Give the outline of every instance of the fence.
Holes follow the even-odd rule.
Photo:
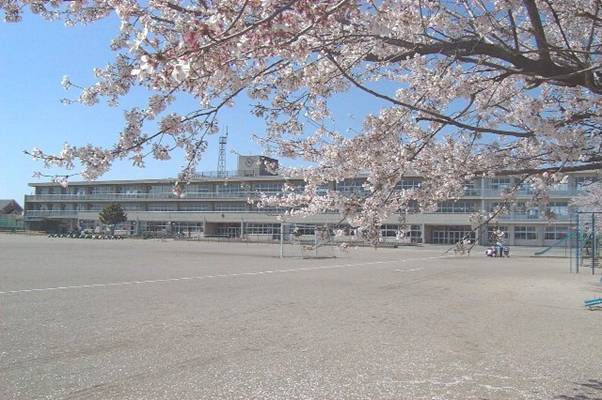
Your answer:
[[[24,225],[23,220],[21,216],[13,215],[0,215],[0,230],[7,231],[15,231],[24,229]]]

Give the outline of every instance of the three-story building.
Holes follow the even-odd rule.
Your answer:
[[[258,198],[261,193],[276,194],[282,191],[284,183],[302,188],[303,180],[288,179],[270,173],[265,167],[265,162],[278,162],[261,156],[240,156],[237,171],[225,173],[200,173],[187,185],[183,197],[173,194],[174,179],[123,180],[88,182],[71,182],[67,188],[54,183],[30,183],[34,190],[34,194],[25,196],[25,221],[27,229],[53,231],[93,228],[99,225],[98,212],[109,203],[119,203],[127,211],[128,221],[119,228],[123,233],[134,235],[149,233],[180,233],[186,236],[244,238],[250,240],[276,240],[280,233],[282,208],[258,208],[251,200]],[[483,244],[488,243],[492,231],[499,229],[506,232],[508,244],[542,246],[554,243],[569,234],[572,210],[569,201],[581,190],[584,183],[592,177],[593,173],[572,173],[567,181],[558,185],[550,192],[551,200],[545,210],[527,206],[532,193],[527,185],[518,192],[518,200],[510,212],[476,232],[472,232],[470,217],[475,211],[490,212],[501,202],[501,193],[516,184],[513,177],[485,178],[477,179],[465,188],[465,196],[459,200],[440,203],[437,211],[432,213],[412,213],[402,216],[392,215],[380,229],[384,241],[395,241],[400,229],[400,221],[404,221],[404,229],[412,242],[451,244],[469,235]],[[302,218],[287,217],[287,222],[298,223],[305,234],[311,235],[314,226],[327,224],[331,226],[340,222],[341,217],[337,212]],[[351,194],[362,190],[363,177],[325,185],[324,190],[335,190]],[[419,186],[422,181],[419,176],[405,178],[398,187],[406,189]],[[343,226],[345,232],[352,236],[353,230]]]

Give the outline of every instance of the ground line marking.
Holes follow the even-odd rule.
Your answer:
[[[0,295],[4,295],[41,292],[63,290],[123,286],[158,283],[164,283],[191,280],[199,280],[245,276],[257,276],[267,274],[313,271],[365,266],[397,262],[402,263],[410,261],[416,261],[440,258],[443,256],[430,256],[430,257],[376,261],[353,264],[341,264],[294,268],[276,270],[272,270],[245,272],[225,274],[192,276],[186,277],[167,278],[150,280],[142,280],[102,283],[60,286],[45,288],[40,288],[20,289],[5,291],[0,291]]]

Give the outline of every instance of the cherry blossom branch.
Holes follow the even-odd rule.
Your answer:
[[[416,120],[425,120],[452,125],[460,128],[482,133],[491,133],[501,135],[527,138],[533,136],[533,134],[528,132],[520,132],[503,130],[492,128],[484,128],[468,125],[449,117],[431,110],[420,107],[404,102],[398,100],[378,92],[363,85],[355,79],[336,61],[334,57],[328,56],[329,60],[338,68],[342,75],[358,88],[365,92],[370,94],[375,97],[388,101],[396,105],[404,107],[414,111],[424,113],[432,117],[420,117]]]

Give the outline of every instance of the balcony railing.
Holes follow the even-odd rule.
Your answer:
[[[238,177],[242,177],[273,176],[278,176],[275,174],[270,174],[265,171],[258,169],[252,169],[248,170],[241,170],[219,171],[201,171],[193,175],[193,179],[210,178],[220,178]]]
[[[156,214],[164,213],[179,215],[192,214],[205,214],[209,215],[216,214],[226,214],[230,213],[255,215],[262,214],[275,215],[284,212],[284,210],[213,210],[209,211],[205,210],[148,210],[126,210],[127,213],[133,213]],[[82,214],[98,213],[100,209],[92,210],[25,210],[24,219],[37,218],[77,218]],[[500,220],[505,221],[533,222],[538,221],[542,222],[546,221],[545,217],[541,214],[510,213],[499,217]],[[433,213],[419,213],[411,215],[424,215],[432,218],[438,216],[444,221],[448,218],[453,217],[467,217],[473,213],[467,212],[464,213],[460,212],[451,213],[435,212]],[[553,220],[562,222],[569,221],[571,215],[557,215]],[[339,214],[335,211],[322,214]]]
[[[469,194],[472,196],[495,197],[499,197],[508,189],[498,189],[486,188],[482,190],[477,188],[478,189],[469,189],[476,194]],[[569,189],[555,190],[551,190],[548,192],[551,196],[562,197],[568,197],[577,195],[579,192],[575,188]],[[517,196],[532,196],[535,192],[531,188],[527,188],[516,191]]]
[[[535,213],[529,214],[523,213],[511,212],[511,213],[503,215],[498,218],[501,220],[524,221],[546,221],[546,216],[540,213]],[[570,221],[570,215],[566,214],[557,214],[552,220],[559,221]]]
[[[29,218],[42,217],[62,217],[77,218],[79,210],[25,210],[24,215],[25,219]]]
[[[287,210],[284,209],[280,210],[197,210],[199,211],[191,210],[124,210],[128,213],[144,213],[157,214],[161,213],[178,214],[188,214],[192,213],[197,214],[226,214],[230,213],[239,214],[257,214],[274,215],[283,213]],[[43,217],[63,217],[76,218],[81,214],[99,213],[101,210],[97,209],[92,210],[25,210],[24,217],[26,218]],[[321,213],[324,214],[338,214],[337,210]]]
[[[256,198],[260,196],[261,192],[257,191],[237,191],[233,192],[186,192],[182,196],[178,196],[171,192],[145,193],[106,193],[84,194],[48,194],[26,195],[24,201],[83,201],[90,200],[113,201],[117,202],[121,201],[136,200],[163,200],[212,199],[237,198],[243,199],[250,198]],[[267,194],[275,195],[280,192],[267,192]]]
[[[205,199],[224,199],[235,198],[239,199],[254,198],[258,197],[263,193],[270,195],[277,195],[282,192],[276,191],[244,190],[234,191],[219,191],[218,187],[218,191],[186,192],[182,195],[178,196],[171,192],[146,192],[124,193],[99,193],[77,194],[47,194],[25,195],[25,202],[36,201],[112,201],[118,202],[123,201],[150,200],[176,200]],[[463,194],[468,197],[499,197],[502,193],[504,189],[494,189],[466,188]],[[580,192],[574,189],[549,191],[552,197],[571,197],[576,195]],[[517,192],[518,197],[533,195],[532,191],[525,190]],[[345,190],[341,193],[348,193]]]

